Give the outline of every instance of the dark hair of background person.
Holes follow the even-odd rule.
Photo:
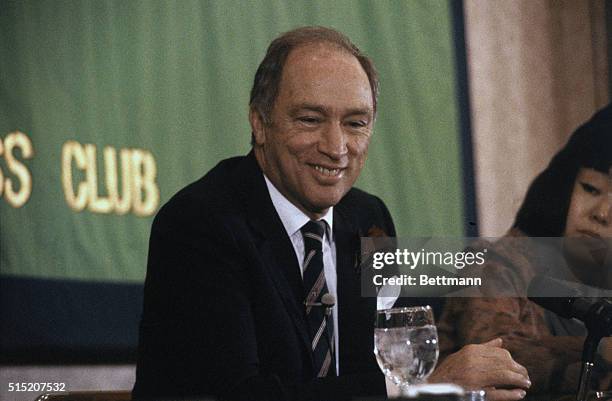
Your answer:
[[[522,205],[517,214],[514,227],[519,229],[529,236],[536,237],[559,237],[563,235],[575,180],[580,168],[590,168],[608,174],[612,163],[612,103],[596,113],[593,117],[574,132],[565,146],[555,155],[546,169],[535,178],[528,190]]]
[[[368,57],[343,34],[333,29],[317,26],[312,27],[301,27],[283,34],[272,41],[264,58],[257,69],[250,95],[249,106],[260,114],[264,123],[269,124],[272,110],[278,93],[284,65],[289,54],[292,50],[300,46],[316,43],[328,43],[354,56],[359,62],[368,77],[372,93],[374,112],[376,114],[379,85],[377,72],[371,59]]]

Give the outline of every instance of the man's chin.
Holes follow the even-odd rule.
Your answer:
[[[314,209],[325,210],[329,209],[329,208],[337,205],[342,199],[347,192],[341,191],[337,191],[339,192],[333,194],[333,196],[329,195],[321,197],[313,200],[312,204],[314,207]]]
[[[319,216],[323,215],[332,207],[336,206],[346,194],[350,188],[344,190],[344,187],[324,187],[320,188],[310,186],[311,190],[302,192],[309,197],[301,205],[307,209],[305,211],[309,214],[315,214]]]
[[[342,198],[338,196],[338,198],[329,199],[329,198],[323,200],[319,199],[313,202],[308,205],[307,210],[309,214],[313,214],[319,216],[319,217],[327,213],[328,210],[338,204]]]
[[[325,202],[327,203],[319,203],[311,206],[307,208],[307,211],[312,214],[322,215],[326,213],[331,207],[335,206],[335,204],[329,203]]]

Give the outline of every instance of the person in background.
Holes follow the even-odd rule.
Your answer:
[[[551,275],[568,282],[611,290],[612,265],[612,107],[608,105],[575,131],[565,146],[554,157],[546,169],[536,177],[529,189],[512,227],[505,237],[493,244],[484,241],[477,246],[488,250],[484,270],[488,277],[493,277],[489,291],[500,293],[526,294],[526,289],[535,275]],[[584,325],[576,320],[564,319],[540,307],[525,297],[487,297],[475,298],[451,298],[446,303],[439,327],[441,352],[443,356],[456,350],[464,344],[485,342],[493,338],[501,338],[514,359],[526,367],[533,384],[532,393],[574,392],[577,387],[581,363],[581,354],[586,332]],[[612,340],[605,337],[600,344],[594,387],[609,389],[612,369]],[[542,259],[540,249],[533,248],[526,239],[537,237],[564,237],[546,258]],[[594,252],[584,252],[580,245],[590,245]]]

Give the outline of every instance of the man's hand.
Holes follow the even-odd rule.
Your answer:
[[[607,366],[612,366],[612,337],[606,337],[601,340],[599,347],[599,352],[602,358],[603,362],[607,364]],[[599,390],[612,390],[612,371],[606,374],[600,379],[599,386]]]
[[[520,400],[525,396],[526,391],[531,385],[526,368],[514,361],[508,351],[502,347],[502,339],[498,338],[485,343],[468,345],[445,359],[435,370],[429,380],[430,383],[445,382],[457,384],[469,390],[484,389],[487,393],[487,401]]]
[[[599,346],[599,352],[604,361],[606,361],[608,364],[612,364],[612,337],[605,337],[601,339],[601,342]]]

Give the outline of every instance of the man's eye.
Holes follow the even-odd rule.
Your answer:
[[[308,124],[315,124],[319,122],[319,119],[315,117],[309,116],[302,116],[304,117],[299,117],[297,118],[300,122]]]
[[[362,120],[358,120],[354,121],[351,121],[347,124],[353,128],[362,128],[367,126],[367,122]]]
[[[601,191],[599,189],[592,185],[586,182],[580,182],[581,185],[584,191],[593,195],[597,195],[601,194]]]

